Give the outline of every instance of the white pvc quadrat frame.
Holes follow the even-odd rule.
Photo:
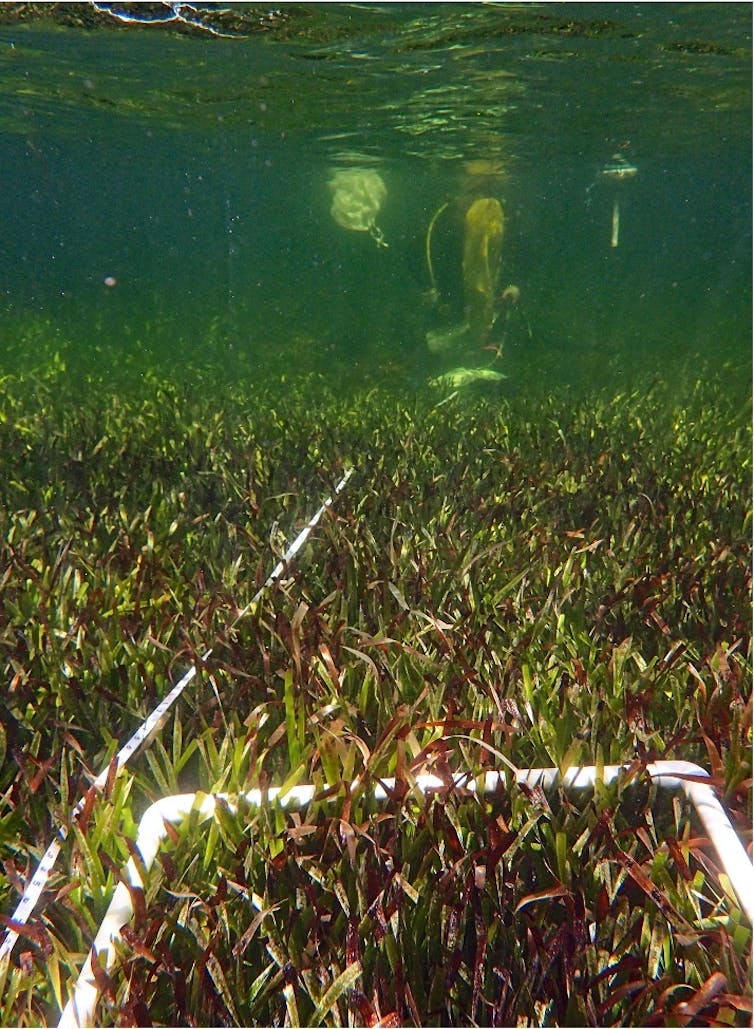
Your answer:
[[[646,772],[658,788],[682,791],[693,806],[715,849],[730,883],[747,918],[754,924],[754,866],[711,786],[708,773],[699,765],[683,761],[659,761],[646,765]],[[137,863],[132,858],[126,866],[125,881],[119,883],[58,1026],[73,1029],[92,1026],[100,992],[93,973],[93,959],[106,971],[113,966],[116,955],[115,943],[121,939],[121,929],[129,923],[134,911],[130,890],[145,888]],[[219,800],[237,811],[238,800],[225,795],[190,793],[166,797],[153,804],[141,819],[135,844],[146,872],[151,868],[162,842],[168,835],[168,826],[179,823],[194,811],[202,818],[212,817]],[[598,783],[610,784],[629,767],[616,765],[599,769],[595,766],[571,767],[563,774],[556,768],[519,769],[515,773],[515,783],[549,788],[559,783],[566,789],[587,789]],[[263,792],[256,789],[242,795],[243,801],[254,808],[273,800],[283,807],[302,807],[315,798],[318,789],[311,785],[300,785],[282,793],[278,787]],[[479,777],[482,782],[481,793],[491,793],[507,782],[506,773],[490,771]],[[442,790],[448,784],[433,775],[421,775],[415,781],[423,792]],[[395,786],[395,779],[380,780],[372,792],[375,800],[386,800]],[[455,785],[473,793],[480,791],[477,781],[462,773],[453,776]]]

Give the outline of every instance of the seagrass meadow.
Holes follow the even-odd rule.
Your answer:
[[[71,829],[47,890],[0,976],[3,1025],[55,1024],[130,853],[139,817],[160,796],[315,783],[319,798],[298,812],[267,805],[181,825],[158,855],[110,976],[103,975],[97,1022],[104,1025],[745,1025],[751,1022],[751,929],[722,878],[713,851],[685,804],[652,788],[643,769],[652,759],[687,759],[703,764],[744,843],[751,844],[751,442],[748,387],[737,370],[691,360],[671,374],[662,366],[582,391],[547,375],[490,393],[443,397],[427,388],[402,391],[379,380],[331,383],[313,367],[295,378],[242,379],[207,392],[198,373],[171,377],[160,367],[107,389],[83,369],[75,387],[64,353],[40,347],[35,364],[10,371],[0,383],[0,635],[3,675],[0,781],[0,909],[8,916],[47,844],[91,781],[183,672],[214,648],[166,726]],[[415,776],[529,767],[627,763],[625,779],[580,795],[511,786],[482,798],[455,786],[420,795]],[[285,578],[228,632],[281,553],[350,465],[356,472]],[[388,775],[398,782],[386,804],[373,801],[371,787]]]

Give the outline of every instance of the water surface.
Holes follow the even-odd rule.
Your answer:
[[[346,4],[282,5],[277,14],[243,3],[231,28],[209,4],[203,26],[125,23],[126,5],[75,5],[80,26],[35,19],[0,25],[0,123],[2,158],[0,281],[6,370],[49,365],[67,389],[83,375],[107,381],[157,368],[161,374],[202,376],[204,389],[217,389],[224,376],[259,379],[316,370],[325,376],[421,389],[444,365],[426,349],[426,331],[454,324],[463,314],[460,223],[453,210],[465,194],[497,196],[506,215],[502,283],[520,287],[521,305],[499,329],[508,391],[567,381],[588,389],[656,373],[672,377],[701,360],[749,384],[751,308],[751,10],[746,4]],[[388,246],[336,224],[330,214],[332,169],[356,166],[377,170],[388,190],[378,220]],[[637,168],[637,176],[612,188],[598,174],[617,152]],[[438,295],[431,297],[425,238],[431,217],[447,201],[430,240]],[[610,247],[612,206],[620,200],[620,244]]]

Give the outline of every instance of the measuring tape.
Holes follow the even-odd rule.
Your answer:
[[[90,791],[76,803],[69,816],[72,823],[82,814],[93,789],[102,794],[109,782],[128,762],[147,739],[157,733],[164,723],[173,705],[197,674],[198,665],[190,668],[141,724],[115,757],[93,782]],[[25,889],[22,897],[11,917],[5,937],[0,945],[0,961],[9,958],[20,932],[15,927],[25,925],[34,910],[51,874],[63,844],[69,835],[68,827],[63,825],[58,828],[56,837],[49,846]],[[283,575],[289,563],[302,547],[324,513],[332,504],[335,498],[344,488],[354,469],[350,467],[336,486],[332,495],[327,498],[289,547],[281,559],[252,599],[237,616],[226,632],[230,631],[257,605],[263,593]],[[211,647],[201,657],[201,663],[206,662],[213,652]]]

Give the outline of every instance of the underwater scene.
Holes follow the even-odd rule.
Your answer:
[[[751,5],[742,3],[84,3],[0,4],[0,1022],[4,1025],[537,1026],[750,1025],[752,1020],[752,192]]]

